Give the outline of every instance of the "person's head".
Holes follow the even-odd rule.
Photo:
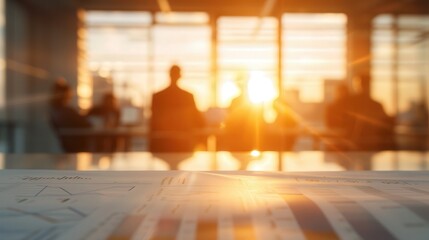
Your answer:
[[[353,80],[353,85],[356,92],[360,94],[364,94],[369,95],[370,93],[370,82],[371,80],[369,75],[367,74],[363,74],[356,76]]]
[[[52,88],[51,103],[52,107],[59,107],[68,105],[70,101],[72,96],[72,92],[70,87],[67,83],[67,81],[63,78],[57,78]]]
[[[116,98],[112,92],[107,92],[109,93],[105,93],[103,97],[102,104],[105,108],[116,108],[117,106],[117,102]]]
[[[177,65],[173,65],[172,67],[171,65],[170,71],[169,71],[171,83],[172,85],[176,85],[178,81],[181,77],[181,68]]]

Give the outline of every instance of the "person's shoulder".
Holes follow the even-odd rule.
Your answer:
[[[363,105],[372,105],[372,102],[371,98],[363,94],[354,94],[349,97],[348,102],[352,107],[359,108]]]
[[[174,95],[175,95],[180,98],[183,99],[188,99],[193,98],[193,94],[181,88],[178,88],[174,89]]]
[[[189,98],[193,98],[193,94],[187,91],[182,89],[183,95],[187,96]]]
[[[170,91],[168,87],[166,88],[165,88],[157,92],[152,95],[152,98],[156,99],[157,98],[161,98],[165,96],[165,95],[169,95],[169,93]]]
[[[372,98],[371,99],[371,103],[372,103],[374,107],[381,109],[384,109],[383,104],[380,102]]]

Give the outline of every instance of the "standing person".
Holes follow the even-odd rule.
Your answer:
[[[152,98],[152,105],[151,110],[152,114],[150,126],[150,143],[149,147],[151,152],[182,152],[193,151],[196,144],[195,130],[203,127],[204,123],[203,119],[199,111],[197,110],[193,95],[177,86],[181,76],[181,70],[179,66],[173,65],[170,69],[169,73],[170,77],[170,85],[161,91],[154,94]]]

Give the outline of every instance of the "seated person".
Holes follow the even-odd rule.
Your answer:
[[[231,101],[225,121],[225,132],[223,142],[222,148],[229,151],[249,151],[257,149],[262,149],[263,143],[263,138],[265,130],[265,122],[263,118],[263,106],[259,104],[252,104],[249,99],[248,85],[247,77],[239,75],[237,80],[237,84],[241,90],[241,94]]]
[[[60,139],[61,146],[65,152],[79,152],[88,151],[88,143],[86,138],[78,136],[61,136],[60,131],[62,129],[74,129],[72,128],[80,129],[89,128],[92,126],[89,122],[84,116],[80,114],[73,108],[69,105],[72,95],[71,89],[67,83],[62,77],[56,80],[52,89],[52,93],[50,105],[51,105],[50,112],[50,120],[53,127]]]
[[[370,77],[367,75],[362,75],[354,79],[354,86],[356,90],[355,94],[351,96],[350,101],[349,109],[347,112],[350,123],[348,133],[351,140],[356,144],[357,150],[380,150],[393,149],[395,148],[395,144],[393,132],[394,124],[394,119],[386,114],[382,105],[382,104],[370,97]]]
[[[345,133],[349,129],[348,125],[349,121],[348,117],[349,117],[347,112],[350,105],[350,101],[351,97],[347,85],[343,83],[339,83],[335,90],[335,95],[334,99],[327,107],[325,113],[325,123],[328,128],[341,131]]]
[[[193,151],[197,143],[197,139],[195,131],[204,126],[204,120],[197,108],[192,94],[182,89],[178,86],[178,82],[181,77],[181,70],[179,66],[173,65],[170,69],[170,85],[163,90],[154,94],[152,100],[152,105],[151,109],[152,114],[150,126],[151,131],[149,148],[151,152],[186,152]]]
[[[257,149],[261,149],[262,142],[261,141],[262,132],[264,129],[264,122],[262,112],[262,107],[250,104],[246,95],[247,94],[242,94],[236,98],[233,99],[228,110],[228,114],[225,121],[225,137],[224,141],[226,150],[233,151],[249,151]]]
[[[120,114],[120,110],[117,101],[116,97],[111,92],[104,94],[103,98],[101,103],[92,107],[89,111],[87,115],[91,117],[92,116],[101,118],[103,126],[103,128],[108,129],[110,129],[115,128],[119,126]]]
[[[273,103],[273,107],[276,113],[276,117],[273,124],[275,132],[272,132],[266,136],[265,141],[265,150],[292,150],[294,146],[295,142],[297,138],[297,130],[299,126],[298,121],[298,116],[295,111],[291,108],[290,104],[283,98],[279,97]],[[284,131],[282,134],[278,134],[279,130]]]
[[[104,94],[103,98],[101,103],[92,107],[87,114],[89,118],[90,117],[95,117],[100,119],[102,124],[102,129],[113,129],[119,127],[120,114],[120,110],[116,98],[111,92]],[[103,136],[101,137],[97,137],[96,151],[101,152],[113,152],[117,150],[117,145],[119,138],[112,136]]]
[[[333,134],[336,137],[325,142],[327,150],[352,150],[356,146],[349,138],[353,129],[353,120],[350,114],[351,100],[351,95],[349,89],[345,83],[341,83],[336,86],[334,100],[328,104],[325,110],[325,124]]]

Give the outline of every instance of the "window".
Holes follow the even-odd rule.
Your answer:
[[[346,27],[347,19],[344,14],[288,14],[283,14],[282,23],[283,78],[283,89],[296,89],[300,96],[301,101],[308,102],[322,102],[324,99],[324,80],[344,80],[347,74],[346,69]]]
[[[99,91],[109,90],[107,88],[113,88],[120,99],[125,100],[129,100],[138,105],[144,105],[147,97],[150,93],[147,86],[150,81],[150,28],[152,22],[152,18],[150,14],[145,12],[114,12],[92,11],[86,14],[86,24],[87,38],[86,42],[87,60],[87,68],[92,74],[93,80],[101,82],[107,81],[107,84],[103,84],[94,82],[94,88],[95,94]],[[99,84],[103,86],[96,86]]]
[[[156,25],[152,27],[153,66],[154,82],[153,91],[158,91],[165,87],[169,84],[169,77],[168,72],[171,65],[176,64],[180,65],[182,69],[182,78],[179,83],[180,86],[193,94],[198,108],[203,111],[207,109],[211,104],[210,79],[211,30],[208,24],[208,15],[204,13],[172,13],[168,14],[160,13],[156,13]]]
[[[277,35],[277,22],[275,18],[241,17],[221,17],[218,21],[218,62],[219,75],[217,97],[219,107],[228,107],[232,99],[240,94],[239,85],[243,87],[243,81],[250,81],[254,80],[263,81],[259,86],[267,86],[270,88],[265,91],[272,91],[271,96],[266,96],[273,99],[278,92],[274,89],[277,84],[277,55],[278,47],[276,43]]]
[[[425,16],[402,15],[398,16],[390,15],[380,15],[374,19],[373,24],[374,31],[372,37],[372,72],[373,84],[372,93],[377,99],[383,103],[387,111],[391,114],[405,114],[410,111],[415,104],[426,103],[427,99],[427,83],[429,76],[427,69],[429,65],[429,17]]]
[[[92,73],[94,79],[100,77],[111,81],[111,84],[119,98],[131,101],[134,105],[143,106],[149,109],[152,94],[160,90],[169,84],[168,70],[172,64],[179,64],[182,68],[183,73],[182,79],[179,83],[182,87],[194,94],[199,110],[206,110],[210,104],[210,51],[210,43],[211,33],[208,23],[208,15],[204,13],[173,13],[167,14],[159,13],[153,14],[146,12],[120,12],[88,11],[86,15],[87,47],[86,45],[88,68]]]

